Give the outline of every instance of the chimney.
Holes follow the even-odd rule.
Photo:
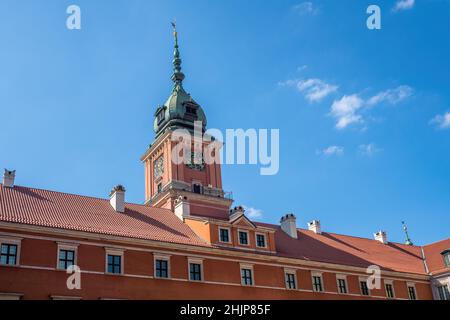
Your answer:
[[[291,237],[295,239],[297,239],[297,235],[296,218],[294,214],[288,214],[282,217],[280,222],[281,224],[281,229]]]
[[[387,233],[384,231],[380,231],[374,234],[375,241],[376,240],[384,244],[387,244],[388,242],[387,237]]]
[[[239,216],[245,213],[245,209],[241,206],[237,206],[231,209],[230,210],[230,220],[231,220],[235,217]]]
[[[3,177],[3,186],[5,187],[12,188],[14,187],[15,175],[16,171],[14,170],[12,171],[5,169]]]
[[[187,197],[183,196],[179,196],[175,201],[175,214],[179,219],[183,221],[183,218],[186,216],[190,216],[190,205],[188,201]]]
[[[308,228],[311,232],[312,231],[317,234],[321,234],[321,224],[319,220],[314,220],[308,223]]]
[[[116,185],[112,190],[110,194],[110,203],[114,210],[120,213],[124,213],[125,211],[125,192],[126,192],[125,188],[121,185]]]

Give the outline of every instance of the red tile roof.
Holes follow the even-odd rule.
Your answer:
[[[136,204],[126,204],[125,213],[118,213],[111,207],[109,200],[17,186],[13,188],[7,188],[0,184],[0,221],[88,232],[110,235],[184,244],[206,246],[206,242],[200,238],[185,224],[180,221],[170,210],[150,207]]]
[[[422,260],[420,247],[394,243],[383,244],[375,240],[344,235],[329,233],[324,232],[320,235],[308,230],[298,229],[298,239],[293,239],[283,232],[279,226],[263,223],[255,223],[259,226],[271,228],[275,229],[275,239],[278,255],[282,256],[327,263],[331,263],[366,268],[371,265],[376,265],[385,270],[404,272],[419,274],[427,274]]]
[[[125,214],[116,212],[110,205],[109,200],[18,186],[6,188],[0,184],[0,221],[88,232],[198,246],[210,246],[193,232],[188,226],[180,221],[170,210],[127,203]],[[278,256],[320,262],[367,268],[371,265],[377,265],[386,270],[419,274],[427,274],[422,258],[422,247],[393,243],[383,244],[375,240],[323,232],[320,236],[309,230],[298,229],[298,239],[292,239],[277,225],[256,222],[255,225],[275,230],[275,241]],[[440,251],[450,248],[450,239],[423,247],[430,271],[436,273],[449,272],[450,267],[445,269]]]
[[[447,250],[450,250],[450,239],[446,239],[435,243],[424,246],[424,252],[427,259],[427,264],[429,271],[435,275],[445,273],[450,273],[450,267],[446,266],[442,255],[441,253]]]

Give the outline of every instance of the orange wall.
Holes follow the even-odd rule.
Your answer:
[[[105,247],[119,244],[105,241],[105,246],[92,245],[83,243],[79,244],[77,261],[82,271],[82,290],[71,291],[66,288],[67,273],[56,269],[57,245],[56,240],[42,240],[27,238],[27,234],[21,234],[22,239],[20,262],[20,267],[0,266],[0,293],[24,293],[24,299],[48,299],[50,295],[80,296],[85,299],[112,298],[139,299],[352,299],[364,297],[332,294],[337,292],[335,272],[331,270],[323,273],[324,286],[327,293],[312,293],[311,271],[301,269],[297,270],[297,281],[299,290],[286,290],[284,280],[284,266],[262,264],[256,260],[246,259],[245,264],[253,264],[255,285],[261,287],[241,287],[240,268],[240,260],[229,261],[230,257],[219,260],[213,255],[203,260],[204,280],[210,283],[195,283],[188,281],[188,257],[196,257],[185,252],[175,250],[170,256],[170,271],[172,280],[153,279],[153,253],[146,250],[158,251],[158,248],[144,247],[138,246],[134,249],[124,249],[124,275],[105,275]],[[429,284],[416,283],[417,296],[421,299],[432,299],[431,290]],[[394,281],[396,298],[407,298],[406,279]],[[347,275],[349,293],[359,294],[359,282],[357,276]],[[385,297],[384,287],[376,293]],[[61,237],[60,241],[69,242],[76,242]]]

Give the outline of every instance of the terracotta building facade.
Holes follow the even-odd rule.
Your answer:
[[[189,141],[195,151],[190,153],[188,163],[177,161],[176,157],[187,157],[183,152],[173,152],[182,137],[173,137],[180,128],[192,136],[197,122],[203,134],[206,129],[206,117],[202,107],[184,90],[177,34],[175,30],[173,89],[167,101],[156,109],[154,116],[155,140],[141,158],[145,174],[145,204],[126,203],[126,188],[119,185],[112,190],[109,198],[102,199],[15,185],[16,172],[6,170],[0,188],[0,299],[204,299],[353,299],[450,300],[450,239],[424,246],[415,246],[409,241],[405,244],[389,242],[385,232],[377,232],[372,240],[322,231],[320,221],[312,221],[303,229],[298,227],[295,214],[283,214],[278,225],[255,222],[247,217],[242,207],[233,205],[233,199],[223,189],[220,163],[204,162],[202,150],[215,141],[212,137],[206,142]],[[374,278],[370,270],[379,270],[376,286],[371,285]]]

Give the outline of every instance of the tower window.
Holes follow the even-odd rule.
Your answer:
[[[187,106],[186,107],[186,113],[190,115],[195,115],[193,116],[197,115],[197,109],[193,107]]]
[[[157,186],[157,193],[161,193],[162,191],[162,185],[160,182]]]
[[[193,187],[193,192],[199,194],[201,194],[201,185],[197,184],[194,184]]]
[[[164,122],[165,117],[165,113],[163,108],[157,115],[157,123],[160,124],[163,120]]]

